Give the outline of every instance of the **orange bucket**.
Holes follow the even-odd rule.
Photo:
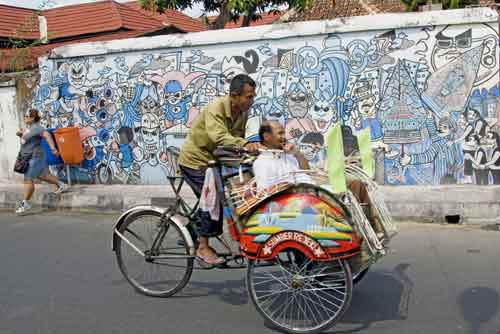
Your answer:
[[[54,131],[54,135],[56,140],[61,157],[65,164],[79,164],[84,160],[84,155],[83,146],[80,137],[80,132],[78,127],[70,127],[66,128],[59,128]]]

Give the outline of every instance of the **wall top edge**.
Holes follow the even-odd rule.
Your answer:
[[[175,49],[185,47],[255,41],[256,40],[270,40],[326,34],[411,28],[440,25],[458,25],[488,23],[498,23],[498,14],[494,9],[478,7],[452,10],[420,12],[416,13],[392,13],[334,19],[330,20],[295,22],[233,29],[221,30],[214,35],[214,31],[146,37],[99,42],[82,43],[62,46],[54,49],[50,52],[48,59],[58,59],[100,55],[158,49]]]

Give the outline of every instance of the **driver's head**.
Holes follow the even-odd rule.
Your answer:
[[[259,129],[259,135],[262,144],[266,147],[270,149],[283,149],[286,143],[285,130],[283,126],[277,121],[264,121],[261,125]]]
[[[234,111],[243,112],[248,112],[253,103],[254,99],[256,95],[256,83],[252,78],[244,74],[240,74],[235,76],[232,80],[230,84],[231,107]]]

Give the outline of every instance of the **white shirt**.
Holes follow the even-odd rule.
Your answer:
[[[253,169],[256,181],[257,191],[260,191],[281,182],[298,183],[302,182],[307,183],[311,183],[311,178],[307,175],[298,173],[296,174],[289,174],[295,172],[300,171],[299,163],[295,157],[291,154],[280,151],[262,151],[253,164]]]

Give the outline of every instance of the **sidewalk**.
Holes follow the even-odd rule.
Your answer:
[[[453,186],[385,186],[381,187],[389,209],[396,220],[410,220],[422,222],[445,222],[445,215],[461,215],[461,222],[492,224],[500,221],[500,186],[489,186],[455,185]],[[44,184],[38,184],[32,202],[36,206],[40,206],[44,209],[70,210],[88,212],[119,213],[138,204],[150,204],[158,206],[166,206],[173,202],[174,194],[169,185],[153,186],[101,185],[73,185],[68,192],[60,195],[51,194],[52,188]],[[6,208],[13,209],[18,201],[22,199],[23,188],[21,184],[0,184],[0,208]],[[182,195],[187,201],[192,201],[194,196],[188,186],[184,185]]]

